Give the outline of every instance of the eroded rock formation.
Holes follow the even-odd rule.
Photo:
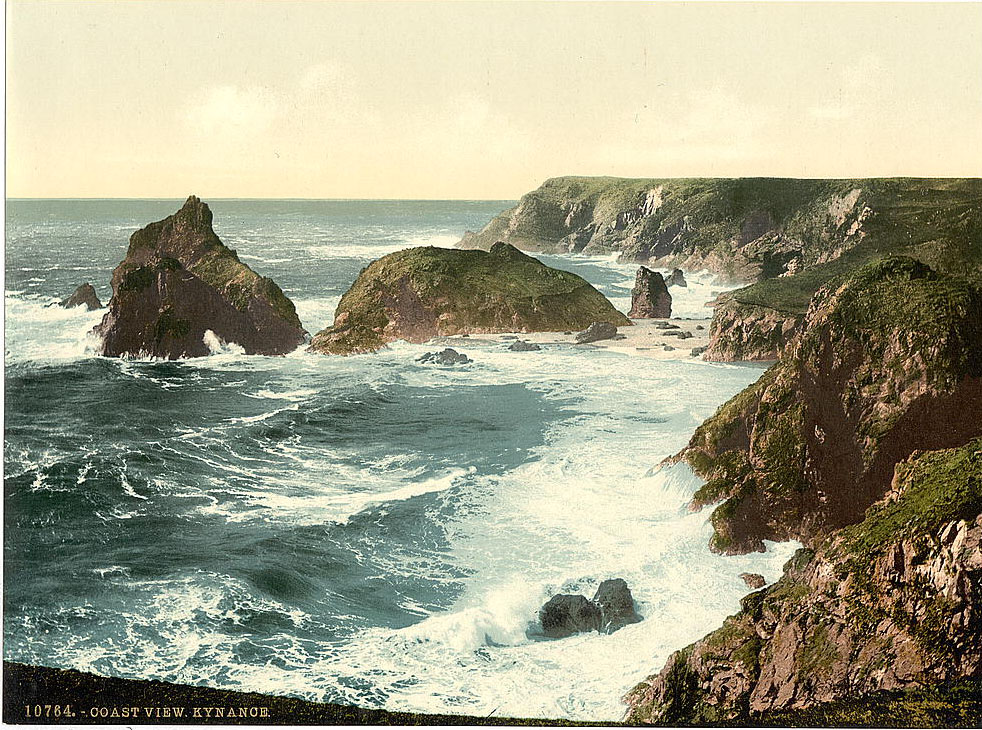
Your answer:
[[[192,195],[179,211],[132,234],[125,259],[113,270],[113,294],[108,311],[94,331],[101,339],[101,353],[107,356],[146,356],[170,359],[208,355],[212,350],[205,337],[210,330],[209,341],[239,344],[247,354],[275,355],[288,353],[303,343],[307,335],[298,318],[293,304],[272,280],[256,274],[222,243],[212,228],[212,214],[208,206]]]
[[[672,299],[662,275],[643,266],[638,269],[635,284],[632,290],[632,304],[629,314],[630,318],[669,318],[671,314]]]

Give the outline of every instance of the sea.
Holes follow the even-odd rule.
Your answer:
[[[686,506],[701,482],[683,465],[659,467],[717,407],[761,375],[761,368],[699,361],[680,348],[678,360],[655,360],[593,347],[549,346],[538,352],[510,352],[506,344],[476,337],[454,344],[474,362],[450,368],[417,360],[443,343],[395,344],[375,354],[345,357],[296,351],[284,357],[245,356],[234,344],[216,348],[212,356],[178,361],[100,358],[90,332],[105,312],[57,307],[81,282],[92,282],[104,304],[111,296],[109,281],[133,231],[178,210],[180,200],[14,200],[6,202],[4,510],[4,659],[53,667],[398,710],[601,721],[624,716],[623,693],[661,668],[669,655],[717,627],[748,591],[740,572],[760,573],[773,582],[795,546],[769,544],[766,553],[724,558],[709,552],[709,510],[692,514]],[[211,200],[216,232],[254,270],[275,280],[292,300],[311,335],[330,324],[339,298],[369,261],[402,248],[426,245],[448,247],[510,205],[509,201],[353,201]],[[545,640],[537,628],[538,608],[556,592],[592,594],[601,580],[624,577],[644,620],[616,631]],[[544,262],[580,274],[627,312],[636,267],[608,257],[548,255]],[[673,290],[675,316],[705,318],[716,285],[708,272],[687,272],[689,287]]]

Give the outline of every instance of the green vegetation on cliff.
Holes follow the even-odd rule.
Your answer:
[[[887,492],[894,465],[916,450],[958,446],[982,431],[976,410],[982,405],[982,293],[967,281],[939,274],[920,262],[906,257],[892,257],[867,264],[841,283],[827,285],[812,300],[805,323],[786,348],[781,358],[760,380],[722,406],[715,415],[698,428],[682,456],[707,483],[695,494],[694,507],[728,499],[713,515],[713,548],[728,553],[762,549],[762,539],[811,538],[860,519],[863,510]]]
[[[453,250],[430,247],[413,248],[387,255],[366,267],[340,301],[334,324],[316,335],[310,349],[320,352],[342,354],[372,351],[397,338],[420,343],[438,335],[520,331],[559,331],[584,328],[599,320],[620,326],[631,324],[604,296],[579,276],[547,266],[507,244],[493,246],[490,252]]]
[[[721,628],[674,654],[661,672],[636,686],[627,696],[630,721],[664,724],[813,724],[864,724],[910,711],[923,718],[951,718],[953,723],[982,716],[977,669],[982,658],[982,627],[976,618],[982,605],[982,438],[957,448],[918,453],[896,467],[893,492],[868,510],[862,521],[827,535],[813,550],[800,549],[786,565],[784,575],[776,583],[743,598],[740,612],[726,619]]]

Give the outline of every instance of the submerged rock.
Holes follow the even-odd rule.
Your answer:
[[[580,344],[584,344],[609,339],[613,339],[617,334],[617,327],[607,322],[594,322],[583,331],[578,333],[575,337],[575,341]]]
[[[97,310],[104,307],[101,303],[94,288],[91,284],[86,282],[76,288],[76,290],[67,298],[60,302],[60,306],[66,308],[73,308],[79,306],[84,305],[88,311]]]
[[[247,354],[275,355],[290,352],[304,342],[307,335],[298,318],[294,306],[273,280],[257,275],[220,241],[212,227],[212,214],[208,206],[192,195],[178,212],[133,233],[127,253],[112,275],[113,294],[108,311],[94,331],[102,340],[101,353],[107,356],[147,356],[172,359],[208,355],[212,351],[204,336],[210,329],[216,341],[240,345]]]
[[[687,287],[687,283],[684,277],[683,271],[679,268],[675,268],[666,280],[666,286],[670,287],[672,286]]]
[[[632,304],[629,314],[630,318],[667,318],[671,316],[671,309],[672,299],[664,280],[661,274],[641,265],[638,270],[634,287],[632,291]]]
[[[445,365],[451,365],[465,364],[473,362],[471,358],[451,348],[447,348],[438,352],[430,352],[426,353],[417,359],[418,362]]]
[[[542,349],[538,344],[520,340],[512,343],[509,347],[509,351],[520,352],[540,351]]]
[[[348,354],[373,351],[390,341],[401,339],[422,343],[436,336],[481,333],[559,331],[586,327],[590,322],[603,321],[613,326],[630,324],[629,320],[614,308],[604,296],[580,276],[550,267],[506,244],[497,243],[488,252],[424,247],[403,250],[380,258],[364,269],[339,303],[333,325],[314,336],[310,350],[321,353]]]

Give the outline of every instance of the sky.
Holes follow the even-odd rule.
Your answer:
[[[6,193],[10,197],[204,197],[514,199],[551,176],[606,175],[633,177],[744,176],[836,177],[982,175],[982,3],[938,3],[348,2],[216,0],[94,1],[7,0]]]

